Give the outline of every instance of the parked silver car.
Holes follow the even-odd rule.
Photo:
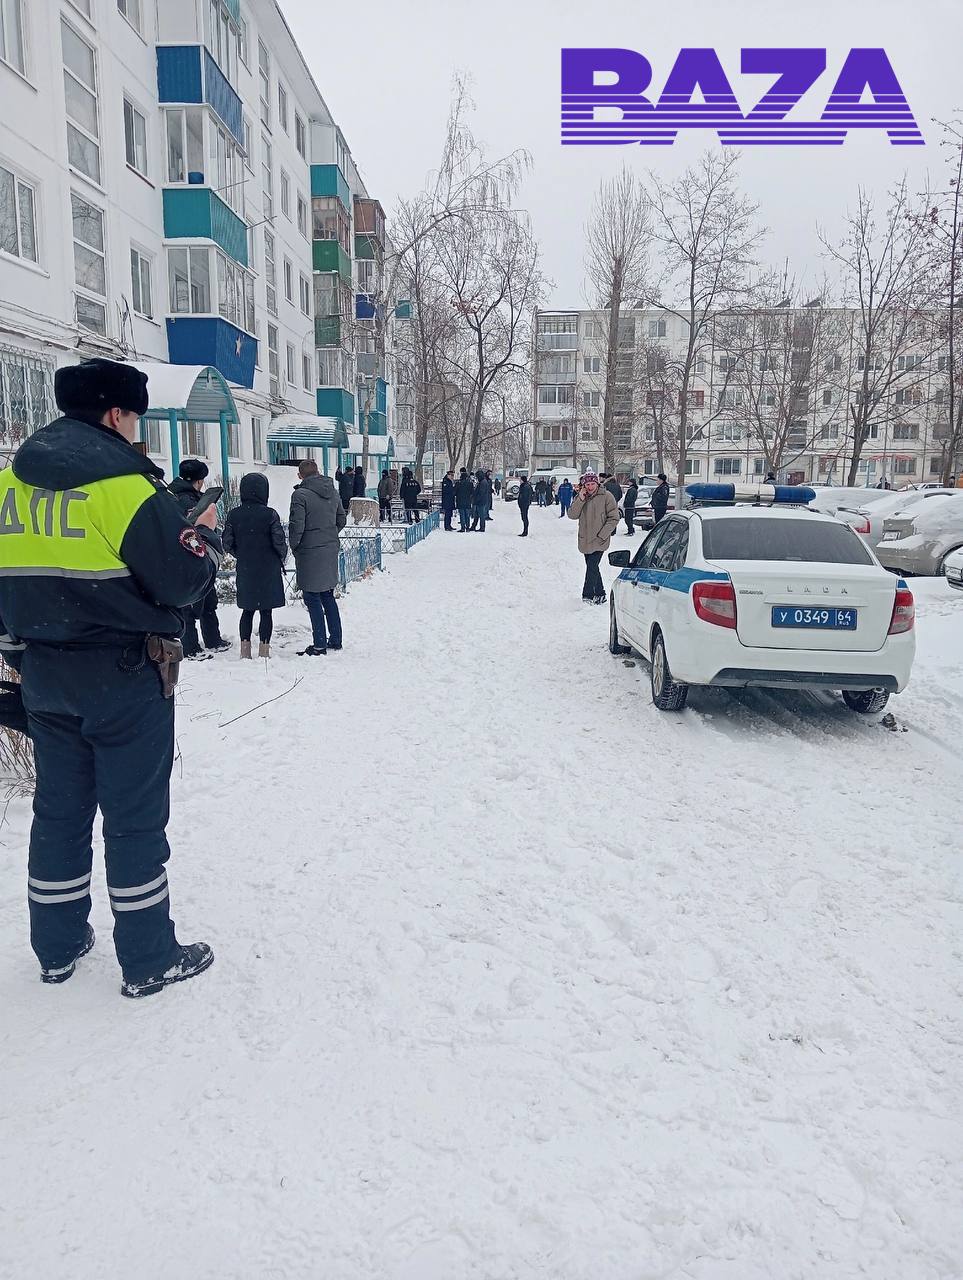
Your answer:
[[[875,553],[884,566],[898,572],[931,576],[943,574],[948,555],[963,546],[963,489],[938,501],[924,503],[904,515],[891,517],[885,521],[882,536]]]
[[[815,498],[808,504],[810,508],[834,516],[841,507],[869,507],[892,496],[892,491],[872,488],[851,486],[811,486],[815,492]]]
[[[837,509],[836,518],[846,523],[862,536],[865,542],[875,550],[882,537],[886,520],[909,514],[928,500],[941,499],[960,491],[953,489],[930,488],[888,492],[885,499],[866,505],[844,504]]]
[[[946,556],[944,560],[944,569],[947,581],[950,586],[959,590],[963,591],[963,547]]]

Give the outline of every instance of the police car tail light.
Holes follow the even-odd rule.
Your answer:
[[[730,582],[717,582],[697,582],[693,584],[692,593],[693,604],[697,616],[708,623],[730,629],[735,629],[737,624],[736,613],[736,598],[734,588]]]
[[[915,604],[912,592],[907,587],[899,587],[896,592],[892,615],[888,634],[892,635],[904,633],[912,629],[915,621]]]

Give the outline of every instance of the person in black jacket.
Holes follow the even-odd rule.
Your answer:
[[[354,469],[349,467],[337,482],[337,488],[340,501],[346,516],[350,514],[350,508],[351,500],[354,495]]]
[[[54,393],[63,416],[28,438],[0,477],[0,631],[18,645],[21,685],[37,765],[28,878],[31,942],[46,983],[63,983],[73,975],[77,961],[95,945],[91,926],[92,830],[98,806],[103,816],[107,888],[114,915],[114,945],[123,975],[122,993],[129,997],[146,996],[205,971],[215,958],[207,943],[179,944],[170,915],[167,873],[170,775],[174,757],[174,684],[183,608],[206,595],[216,577],[221,552],[213,507],[188,524],[151,460],[132,446],[149,403],[146,375],[131,366],[101,359],[58,369]]]
[[[400,496],[404,505],[407,523],[411,524],[420,521],[420,516],[417,505],[419,495],[421,491],[421,486],[415,478],[410,468],[406,467],[403,470],[400,491]]]
[[[241,613],[239,628],[241,659],[250,659],[254,612],[259,611],[259,658],[269,658],[273,626],[273,609],[284,607],[285,597],[282,570],[287,554],[287,543],[277,510],[268,506],[269,482],[264,474],[256,472],[244,475],[240,482],[240,505],[229,513],[223,533],[223,549],[237,558],[236,581],[237,603]]]
[[[459,477],[454,486],[454,494],[460,522],[459,532],[465,532],[470,530],[471,511],[473,500],[473,485],[466,468],[462,467],[460,471]]]
[[[364,498],[366,495],[367,486],[365,473],[362,467],[357,465],[354,472],[353,491],[352,497]]]
[[[380,515],[380,519],[391,524],[391,485],[390,476],[388,470],[383,470],[378,485],[378,496]]]
[[[620,484],[615,476],[604,472],[601,478],[604,482],[603,487],[609,491],[615,499],[617,504],[622,501],[623,492]]]
[[[182,640],[185,658],[203,660],[211,658],[213,653],[227,651],[232,644],[221,635],[217,613],[217,599],[216,590],[213,586],[200,603],[182,611],[183,627]],[[207,465],[199,459],[185,459],[180,464],[178,477],[168,486],[186,519],[198,502],[209,473]],[[198,639],[196,623],[199,619],[204,649]]]
[[[474,505],[474,518],[470,529],[484,532],[492,502],[492,491],[491,482],[480,468],[476,473],[476,480],[473,497]]]
[[[665,473],[659,473],[658,477],[659,483],[651,495],[650,504],[652,508],[654,524],[658,524],[665,516],[667,511],[669,498],[669,487]]]
[[[522,521],[522,533],[518,536],[526,538],[529,534],[529,510],[535,495],[527,476],[523,476],[517,495],[518,507]]]
[[[635,478],[631,478],[623,496],[623,512],[626,525],[627,536],[634,536],[634,521],[635,509],[638,497],[638,484]]]
[[[442,481],[441,492],[441,504],[444,517],[444,530],[453,531],[452,520],[455,508],[455,496],[454,473],[450,469],[445,475]]]

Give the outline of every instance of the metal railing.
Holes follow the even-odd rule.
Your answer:
[[[381,524],[380,531],[384,553],[403,551],[407,554],[417,543],[425,539],[431,532],[439,527],[440,514],[437,510],[429,513],[422,512],[420,521],[412,524]]]
[[[383,547],[381,535],[370,530],[350,532],[346,529],[341,532],[341,545],[339,553],[339,579],[343,590],[347,590],[349,582],[358,580],[373,570],[382,568],[382,557]]]

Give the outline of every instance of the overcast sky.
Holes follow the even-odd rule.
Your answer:
[[[559,49],[566,46],[626,47],[640,51],[653,63],[653,88],[658,94],[681,46],[714,46],[745,111],[771,83],[771,78],[738,75],[740,48],[756,46],[814,46],[827,48],[827,70],[795,111],[803,119],[818,119],[849,48],[880,45],[886,50],[928,145],[893,148],[884,135],[854,135],[840,147],[748,148],[742,160],[742,186],[760,203],[760,220],[771,229],[765,253],[774,265],[790,259],[798,279],[815,279],[822,271],[816,221],[837,232],[860,183],[883,192],[907,170],[916,187],[931,178],[945,181],[934,117],[942,120],[963,109],[963,88],[958,67],[963,40],[963,0],[677,0],[657,5],[631,0],[369,0],[360,3],[280,0],[331,111],[342,127],[368,188],[390,214],[397,198],[415,193],[438,159],[454,70],[465,70],[473,80],[474,130],[493,157],[523,146],[531,153],[535,166],[518,203],[530,212],[551,286],[549,306],[584,306],[583,233],[597,183],[623,164],[672,175],[717,141],[713,133],[682,134],[672,147],[573,147],[560,145]]]

